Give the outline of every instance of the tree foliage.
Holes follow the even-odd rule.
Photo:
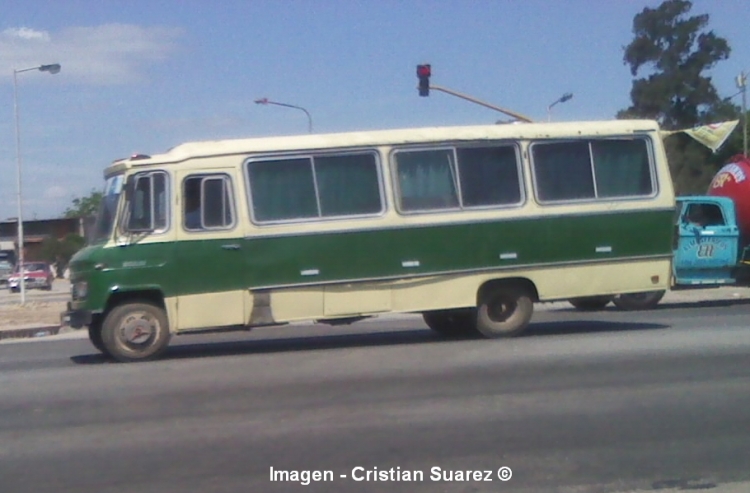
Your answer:
[[[618,118],[645,118],[657,120],[664,129],[686,129],[698,125],[739,118],[740,109],[726,99],[720,97],[708,73],[717,63],[729,57],[731,49],[727,40],[708,29],[709,14],[689,16],[692,2],[685,0],[666,0],[655,8],[645,8],[633,18],[634,39],[624,49],[624,63],[629,66],[634,78],[630,95],[632,105],[618,113]],[[666,139],[667,152],[676,189],[680,193],[703,193],[711,177],[722,163],[721,159],[738,152],[735,139],[730,139],[720,154],[714,155],[705,147],[684,134],[677,134]]]
[[[103,196],[102,192],[93,190],[86,196],[72,199],[72,205],[66,209],[63,215],[66,218],[75,218],[95,216],[97,212]]]
[[[46,238],[42,243],[40,253],[41,259],[48,262],[56,265],[58,277],[61,277],[63,272],[73,255],[84,246],[85,242],[84,238],[79,235],[71,232],[62,239],[51,237]]]
[[[687,16],[692,4],[687,0],[665,0],[657,9],[646,8],[634,17],[633,24],[634,39],[625,49],[624,60],[634,77],[649,68],[650,74],[634,80],[631,95],[632,105],[624,112],[638,117],[657,119],[664,128],[673,129],[690,127],[700,123],[707,123],[719,113],[727,110],[728,103],[723,102],[706,71],[729,57],[730,49],[728,42],[707,28],[710,15]]]

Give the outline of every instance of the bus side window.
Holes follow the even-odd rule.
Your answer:
[[[400,207],[403,212],[447,209],[459,207],[456,173],[452,150],[446,149],[437,150],[399,151],[395,153]]]
[[[162,172],[150,172],[136,175],[132,194],[129,198],[127,222],[126,229],[131,232],[164,231],[168,226],[167,175]]]
[[[230,182],[228,177],[220,176],[215,177],[208,177],[204,179],[202,184],[203,214],[203,222],[205,227],[210,228],[227,228],[231,227],[233,223],[232,202],[230,191]]]
[[[184,182],[183,196],[184,200],[184,228],[191,231],[199,231],[217,229],[227,229],[232,227],[234,223],[234,216],[233,197],[231,191],[231,182],[228,176],[222,175],[216,175],[208,176],[203,175],[188,177]]]

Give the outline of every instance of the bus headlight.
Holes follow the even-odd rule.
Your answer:
[[[87,281],[78,281],[72,285],[72,297],[75,301],[75,299],[83,299],[87,297],[88,291],[88,285]]]

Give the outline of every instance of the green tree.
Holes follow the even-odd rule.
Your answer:
[[[634,77],[647,68],[651,70],[647,76],[635,79],[631,91],[632,106],[620,113],[624,115],[657,119],[665,129],[678,129],[709,122],[717,113],[724,113],[731,104],[721,99],[710,78],[705,72],[730,56],[729,42],[707,29],[709,14],[687,16],[693,4],[687,0],[665,0],[657,9],[646,8],[634,17],[633,24],[634,39],[625,49],[624,60]]]
[[[624,63],[629,66],[633,77],[645,72],[641,78],[634,78],[630,95],[632,105],[618,113],[617,118],[647,118],[657,120],[664,129],[685,129],[695,126],[739,117],[739,108],[726,99],[721,98],[707,72],[719,62],[728,58],[731,50],[728,41],[708,29],[709,14],[688,16],[692,3],[687,0],[666,0],[656,8],[645,8],[633,18],[634,39],[624,49]],[[734,146],[735,140],[728,142],[720,154],[714,155],[706,148],[684,134],[677,134],[666,139],[668,156],[676,189],[680,193],[703,193],[713,174],[727,156],[737,153],[738,149],[728,149],[728,144]]]
[[[57,274],[60,278],[73,255],[85,245],[85,239],[76,233],[70,233],[62,239],[53,237],[49,237],[44,240],[41,246],[40,254],[42,259],[55,265],[57,269]]]
[[[103,196],[102,192],[97,191],[92,189],[89,195],[87,196],[72,199],[72,205],[65,210],[62,217],[69,218],[89,217],[96,215]]]

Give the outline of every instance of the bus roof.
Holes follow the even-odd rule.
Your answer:
[[[165,153],[151,156],[137,155],[130,158],[116,161],[106,169],[105,175],[127,168],[160,164],[178,163],[191,158],[243,154],[351,148],[381,145],[415,144],[439,141],[453,142],[510,139],[568,138],[576,136],[618,135],[659,131],[658,122],[651,120],[608,120],[598,121],[547,123],[528,123],[411,128],[320,134],[312,134],[187,142],[174,147]]]

